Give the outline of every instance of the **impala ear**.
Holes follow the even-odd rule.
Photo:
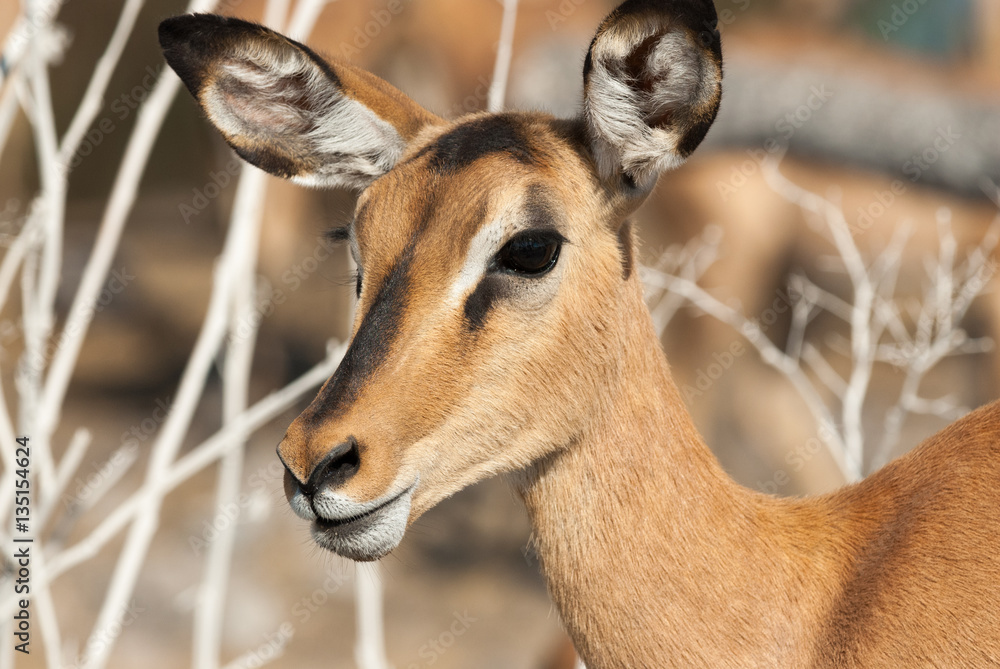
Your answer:
[[[362,188],[393,167],[422,126],[442,122],[385,81],[342,61],[325,61],[307,47],[262,26],[236,19],[210,15],[185,15],[165,20],[159,27],[159,40],[165,57],[234,150],[248,162],[272,174],[313,186],[343,186]]]
[[[661,172],[679,166],[701,142],[715,118],[721,98],[722,59],[715,7],[711,0],[627,0],[604,20],[591,44],[584,66],[584,107],[590,141],[602,178],[620,179],[643,190],[651,188]]]

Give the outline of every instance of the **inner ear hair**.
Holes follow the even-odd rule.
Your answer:
[[[679,0],[669,3],[646,0],[628,0],[602,23],[591,45],[585,64],[585,119],[591,146],[602,177],[609,181],[619,179],[627,187],[631,181],[642,194],[649,191],[659,174],[682,164],[701,142],[715,118],[721,97],[722,57],[715,10],[710,0]]]
[[[306,46],[259,25],[227,17],[199,14],[175,17],[160,24],[159,35],[165,57],[232,148],[247,161],[272,174],[312,186],[344,186],[361,189],[393,167],[421,127],[439,120],[389,84],[336,58],[327,61]]]

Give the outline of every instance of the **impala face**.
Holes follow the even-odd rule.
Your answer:
[[[313,523],[313,537],[323,547],[359,561],[380,558],[398,545],[408,524],[442,499],[489,475],[523,469],[579,439],[620,373],[616,355],[627,313],[641,303],[631,228],[623,219],[647,195],[659,173],[682,162],[703,137],[718,110],[721,63],[714,9],[708,0],[681,0],[666,14],[661,1],[629,0],[601,25],[585,64],[585,118],[568,121],[528,113],[478,114],[449,123],[430,114],[381,80],[339,61],[326,62],[304,46],[254,24],[211,16],[181,16],[161,24],[160,37],[167,59],[235,150],[247,160],[275,174],[317,187],[347,185],[362,189],[352,223],[331,233],[348,244],[358,266],[358,306],[350,345],[338,369],[287,432],[277,451],[286,468],[285,490],[294,512]]]
[[[440,131],[362,193],[352,225],[343,232],[360,269],[360,296],[351,344],[339,369],[304,413],[290,427],[277,452],[287,467],[286,491],[297,514],[314,521],[314,536],[321,545],[352,557],[380,556],[395,546],[408,522],[444,498],[491,473],[519,468],[571,442],[594,394],[570,392],[599,382],[608,354],[574,333],[600,331],[605,309],[575,309],[581,298],[592,304],[607,302],[621,291],[622,259],[614,231],[581,214],[578,202],[585,201],[590,212],[602,206],[601,186],[557,123],[545,118],[513,115],[472,119]],[[483,135],[498,138],[495,146],[482,147]],[[561,174],[546,166],[561,164]]]

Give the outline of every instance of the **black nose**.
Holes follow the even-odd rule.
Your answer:
[[[302,488],[303,493],[311,497],[318,491],[328,487],[334,489],[341,486],[357,473],[360,467],[360,453],[358,443],[354,436],[349,436],[346,441],[333,448],[313,470],[308,481]]]

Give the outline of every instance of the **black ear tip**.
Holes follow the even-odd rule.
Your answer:
[[[166,51],[180,44],[185,44],[197,51],[214,52],[224,43],[233,39],[250,34],[270,33],[271,31],[258,24],[231,17],[208,14],[187,14],[166,19],[159,24],[158,35],[161,48]]]
[[[207,14],[188,14],[173,17],[162,21],[158,27],[158,38],[164,57],[168,64],[179,76],[192,93],[196,94],[203,77],[202,71],[205,57],[218,48],[222,42],[220,28],[224,28],[227,21],[224,17]]]
[[[221,33],[219,31],[246,29],[255,25],[238,19],[209,14],[185,14],[166,19],[159,24],[158,31],[158,36],[161,47],[165,49],[182,41],[188,42],[205,41]]]
[[[161,22],[158,27],[158,40],[162,49],[167,49],[171,47],[181,40],[195,28],[197,23],[195,15],[182,15],[169,18]]]
[[[161,49],[165,49],[173,43],[176,32],[176,17],[164,20],[160,23],[157,30],[159,44]]]

